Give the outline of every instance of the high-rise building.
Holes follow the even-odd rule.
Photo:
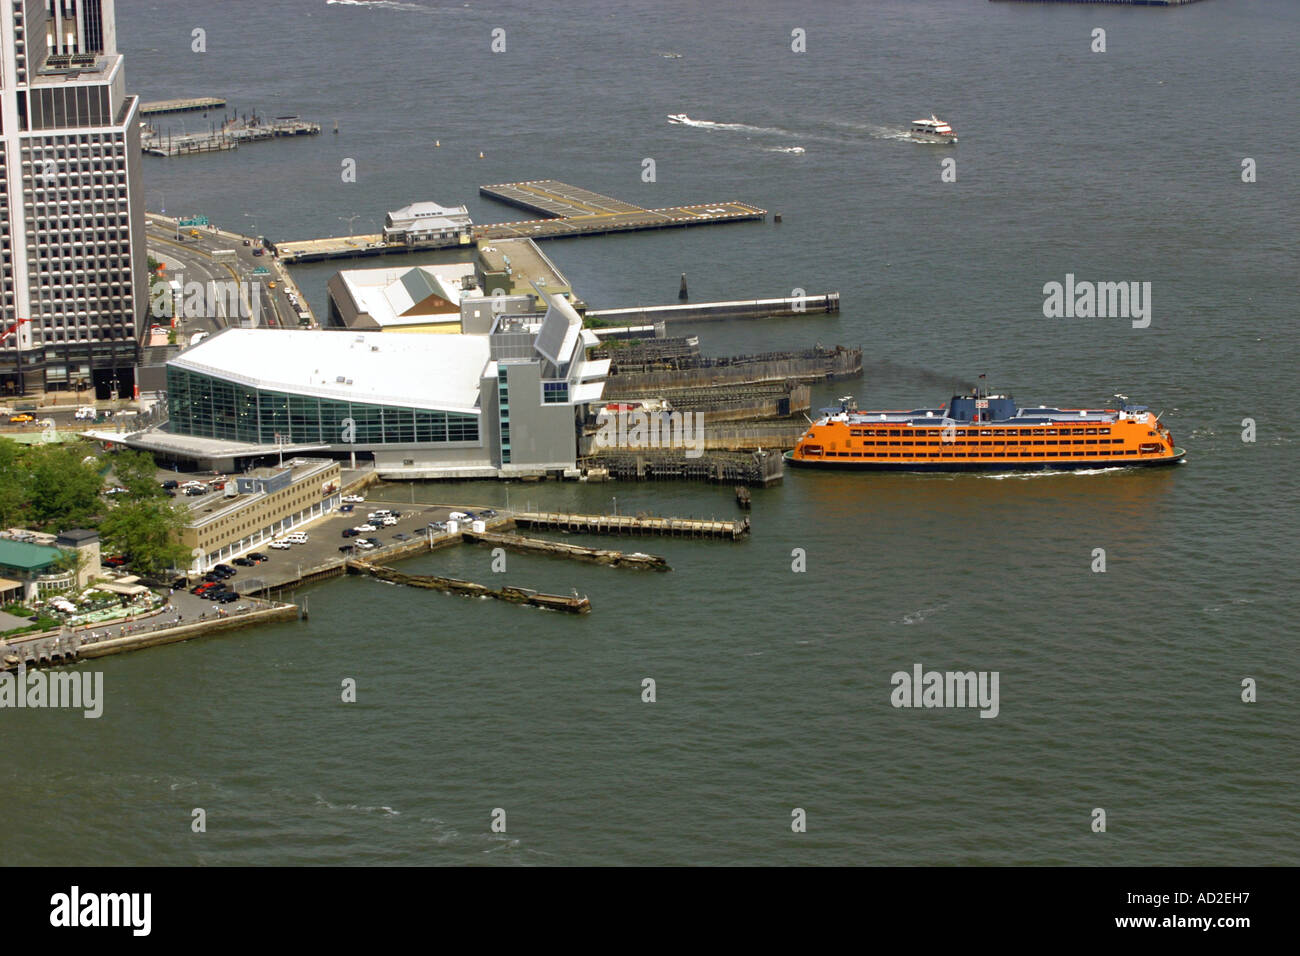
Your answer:
[[[93,386],[100,398],[131,395],[149,305],[139,125],[139,97],[126,95],[123,58],[117,51],[113,0],[0,0],[0,334],[0,395]]]

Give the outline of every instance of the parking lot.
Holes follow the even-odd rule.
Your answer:
[[[268,560],[252,567],[234,566],[237,574],[226,581],[228,587],[237,592],[275,586],[297,580],[305,572],[347,556],[339,548],[355,545],[357,538],[342,536],[345,530],[365,524],[369,513],[386,509],[400,516],[395,524],[388,526],[379,525],[375,531],[362,533],[361,537],[372,538],[380,543],[378,547],[363,554],[382,556],[382,548],[401,544],[414,538],[426,536],[429,522],[446,521],[452,511],[471,511],[478,515],[484,509],[473,506],[412,504],[375,498],[354,505],[350,513],[333,513],[297,529],[307,536],[306,543],[290,545],[287,549],[272,549],[265,543],[254,548],[252,552],[266,555]]]

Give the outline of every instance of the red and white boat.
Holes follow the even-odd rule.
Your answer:
[[[949,144],[959,141],[952,127],[945,121],[940,120],[932,114],[929,118],[918,119],[912,122],[910,133],[914,140],[920,142]]]

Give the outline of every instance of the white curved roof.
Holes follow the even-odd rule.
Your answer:
[[[341,400],[478,414],[480,380],[489,361],[488,337],[456,334],[425,335],[339,331],[230,328],[212,336],[180,353],[166,364],[263,389]]]

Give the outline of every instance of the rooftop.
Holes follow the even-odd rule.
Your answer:
[[[432,315],[443,315],[446,322],[459,323],[459,303],[464,292],[464,281],[475,273],[471,262],[441,265],[341,271],[339,277],[353,300],[359,312],[369,314],[381,327],[429,323]],[[442,303],[450,303],[450,310]]]
[[[267,390],[310,395],[326,399],[476,414],[480,380],[490,356],[487,336],[452,334],[430,336],[338,331],[228,328],[179,353],[168,365]]]
[[[43,570],[62,557],[62,552],[58,548],[4,539],[0,539],[0,567],[16,568],[28,571]]]

